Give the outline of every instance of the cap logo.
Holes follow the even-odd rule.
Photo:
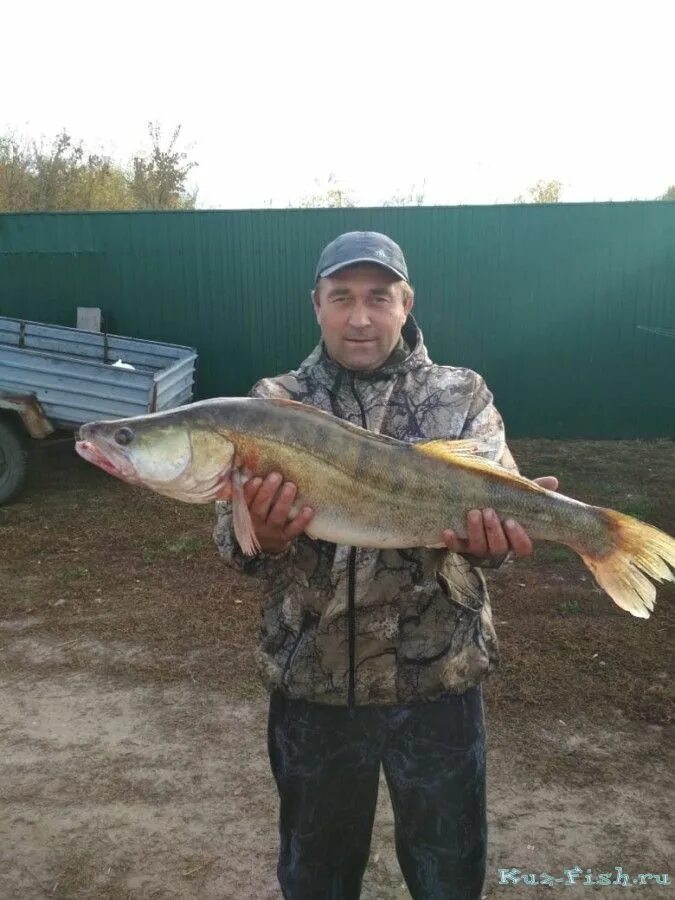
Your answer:
[[[387,259],[388,255],[387,251],[382,248],[380,248],[375,251],[375,255],[380,258]]]

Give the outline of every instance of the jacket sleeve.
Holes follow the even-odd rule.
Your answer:
[[[509,471],[518,474],[518,468],[506,442],[504,424],[501,416],[494,405],[493,396],[482,377],[476,373],[473,398],[461,437],[467,439],[474,438],[486,447],[486,456],[499,464]],[[511,551],[501,557],[476,557],[470,554],[461,554],[471,565],[482,568],[499,568],[511,555]]]
[[[295,540],[286,551],[280,554],[269,554],[260,552],[254,556],[248,556],[243,553],[235,536],[231,501],[215,501],[215,523],[213,536],[216,547],[226,564],[243,574],[248,575],[276,579],[291,565],[296,553]],[[291,395],[282,386],[270,379],[262,379],[249,392],[248,397],[267,399],[272,398],[287,399]]]
[[[475,382],[472,402],[460,438],[472,438],[477,440],[487,448],[486,456],[517,475],[518,469],[513,457],[506,443],[504,423],[501,416],[494,405],[493,396],[482,377],[475,372]]]

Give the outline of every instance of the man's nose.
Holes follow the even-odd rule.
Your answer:
[[[356,305],[350,311],[349,320],[349,324],[354,327],[364,327],[370,325],[370,319],[369,312],[366,306]]]

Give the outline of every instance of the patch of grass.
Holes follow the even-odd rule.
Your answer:
[[[538,561],[545,562],[567,562],[574,559],[576,555],[566,547],[547,542],[536,547],[536,557]]]
[[[198,536],[182,536],[177,539],[165,542],[164,546],[169,553],[178,556],[189,556],[196,552],[204,549],[210,545],[210,541]]]
[[[205,537],[197,535],[182,535],[168,540],[156,541],[142,547],[141,556],[144,563],[151,564],[161,559],[174,558],[191,559],[194,555],[212,546],[212,541]]]
[[[643,521],[647,521],[653,513],[653,505],[648,498],[638,495],[627,495],[625,500],[621,501],[617,506],[620,511],[626,514],[630,515]]]
[[[81,579],[89,577],[90,571],[87,567],[78,565],[68,566],[57,573],[59,578],[67,581]]]
[[[582,612],[582,606],[579,600],[571,600],[563,604],[559,607],[560,611],[563,615],[576,615]]]

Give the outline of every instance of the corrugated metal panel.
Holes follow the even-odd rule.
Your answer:
[[[257,378],[294,368],[318,340],[318,329],[309,298],[315,262],[323,245],[344,230],[373,228],[388,233],[403,246],[416,289],[415,312],[433,358],[440,363],[468,366],[485,374],[512,435],[579,437],[675,437],[674,377],[675,341],[667,335],[675,326],[675,203],[639,202],[532,206],[378,209],[221,211],[0,215],[0,313],[74,325],[77,305],[102,307],[110,331],[198,347],[199,356],[198,396],[243,394]]]
[[[95,419],[127,417],[176,406],[191,399],[196,355],[191,348],[26,321],[0,317],[0,388],[18,394],[34,393],[52,422],[61,425],[79,425]],[[118,360],[134,368],[115,367]]]

